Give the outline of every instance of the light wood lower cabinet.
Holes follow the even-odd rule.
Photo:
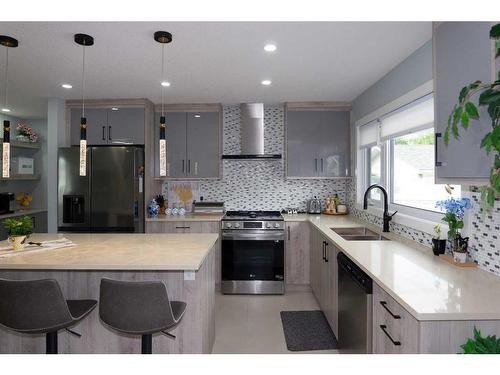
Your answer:
[[[310,282],[310,223],[304,221],[302,222],[286,222],[285,243],[285,281],[287,285],[302,286],[309,286]]]
[[[374,282],[373,287],[373,353],[378,354],[406,354],[410,353],[433,354],[453,354],[462,352],[460,346],[466,342],[468,338],[472,338],[474,327],[481,330],[483,336],[490,335],[500,335],[500,320],[466,320],[455,321],[451,320],[427,321],[418,321],[385,291]]]
[[[150,221],[146,223],[146,233],[215,233],[220,234],[220,221]],[[221,242],[220,237],[216,244],[215,249],[215,273],[216,289],[220,291],[221,269]]]
[[[324,236],[318,230],[314,229],[311,232],[310,267],[310,272],[311,288],[335,335],[338,336],[338,277],[337,262],[336,258],[339,250]]]

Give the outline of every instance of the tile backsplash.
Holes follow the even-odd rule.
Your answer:
[[[324,199],[329,195],[337,193],[342,201],[346,201],[346,191],[348,178],[317,180],[308,179],[292,180],[285,180],[285,158],[277,160],[223,160],[223,176],[221,180],[201,180],[200,185],[200,195],[207,201],[224,201],[227,210],[279,210],[289,207],[306,209],[307,200],[315,196]],[[265,153],[284,154],[284,108],[282,104],[275,106],[266,106],[264,110],[264,143]],[[240,152],[240,110],[239,105],[228,105],[223,107],[223,144],[224,154],[236,154]]]

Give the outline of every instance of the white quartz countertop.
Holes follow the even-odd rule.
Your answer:
[[[148,222],[158,222],[158,221],[162,222],[167,221],[165,222],[194,221],[221,221],[223,214],[188,214],[184,215],[159,215],[156,217],[147,217],[146,220]]]
[[[25,253],[0,259],[0,269],[49,270],[136,270],[195,271],[199,269],[205,258],[218,239],[218,234],[63,234],[35,234],[30,237],[30,241],[42,241],[65,237],[73,241],[78,246],[65,248],[38,251]],[[1,241],[0,245],[5,245],[6,241]]]
[[[476,268],[460,268],[435,257],[430,248],[409,241],[401,241],[399,236],[388,234],[390,239],[400,239],[396,241],[347,241],[333,231],[330,227],[353,227],[366,226],[372,229],[379,229],[356,220],[349,216],[337,217],[320,215],[314,216],[310,215],[307,219],[369,275],[380,286],[418,320],[500,320],[500,278],[486,271]]]

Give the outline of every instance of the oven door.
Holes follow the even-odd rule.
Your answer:
[[[264,285],[275,285],[271,283],[283,284],[284,276],[284,231],[253,231],[242,230],[238,231],[223,231],[222,236],[222,283],[228,285],[227,281],[243,281],[238,285],[251,285],[247,282],[258,281]]]

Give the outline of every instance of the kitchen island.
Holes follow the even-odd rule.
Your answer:
[[[174,340],[162,334],[153,335],[153,353],[211,353],[215,334],[215,261],[215,249],[218,239],[218,234],[64,234],[77,246],[52,250],[40,250],[0,258],[0,278],[25,280],[32,279],[53,278],[58,281],[66,299],[99,299],[99,285],[102,278],[133,281],[159,280],[166,283],[170,300],[180,300],[187,303],[186,313],[180,323],[171,333],[178,337]],[[98,308],[72,329],[82,334],[80,339],[65,331],[59,331],[59,353],[141,353],[141,337],[117,333],[106,326],[99,320]],[[45,335],[27,335],[14,333],[0,326],[0,353],[45,353]],[[37,234],[30,237],[30,241],[43,241],[56,239],[64,235],[46,234]]]

